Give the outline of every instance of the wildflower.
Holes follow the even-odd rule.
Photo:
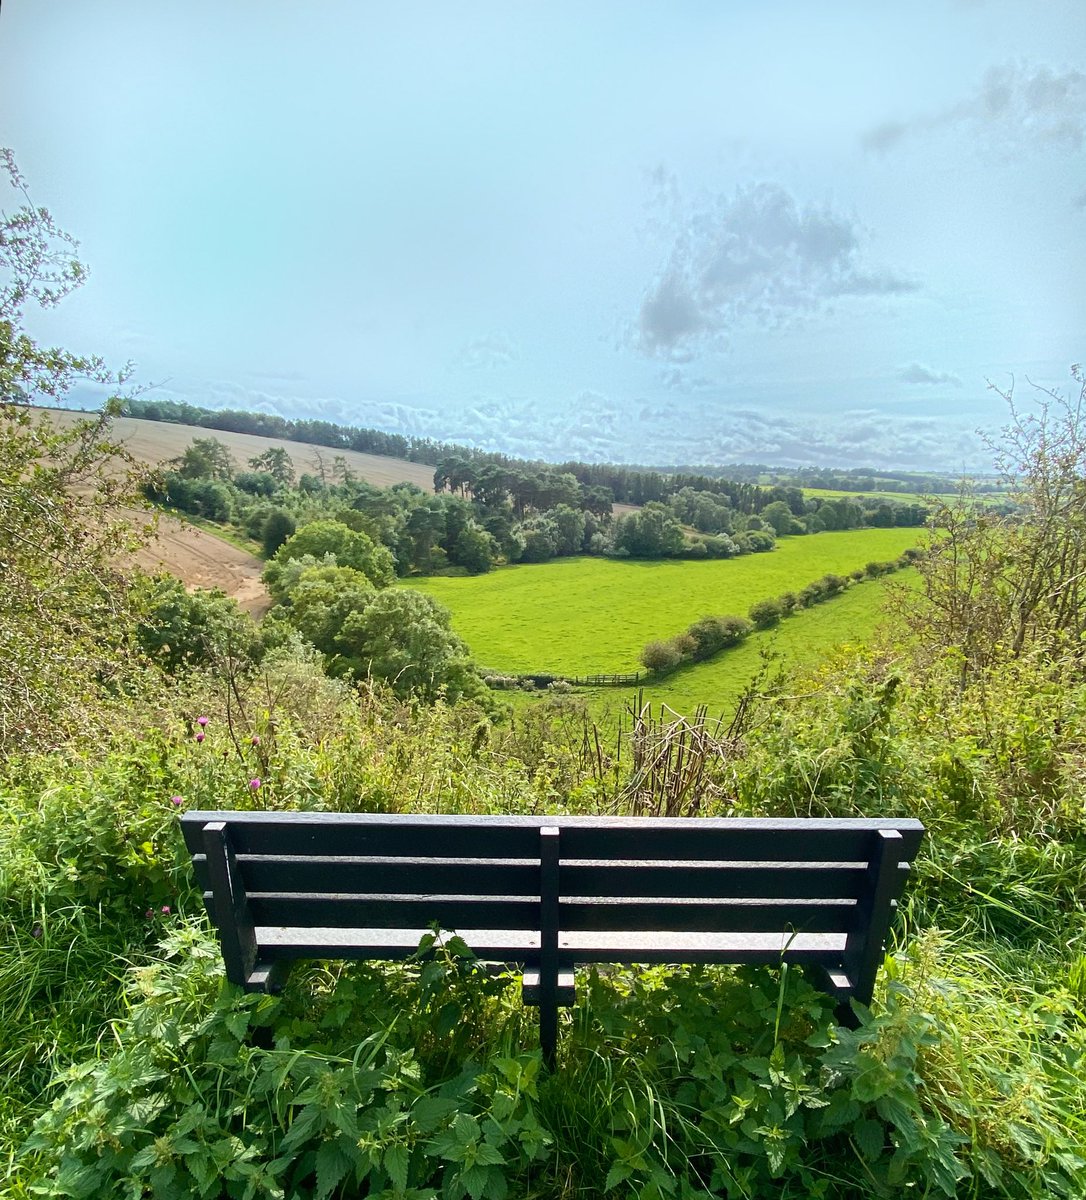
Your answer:
[[[168,915],[171,913],[171,909],[169,905],[162,905],[161,911],[164,915]]]
[[[201,716],[197,718],[197,724],[202,727],[205,727],[208,723],[208,718],[205,716]]]
[[[151,919],[154,915],[153,909],[146,910],[144,915],[146,919]]]
[[[255,747],[259,745],[261,740],[259,736],[253,735],[250,740],[250,744]]]
[[[183,798],[179,795],[174,795],[171,799],[171,804],[176,807],[181,806],[184,802]]]
[[[254,778],[249,781],[249,788],[254,791],[258,790],[261,786],[261,780],[258,778]]]
[[[196,742],[200,743],[204,741],[206,735],[201,731],[196,734],[195,737]]]

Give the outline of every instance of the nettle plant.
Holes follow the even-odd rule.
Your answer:
[[[1081,1195],[1081,1169],[1039,1129],[1020,1124],[1005,1146],[977,1141],[982,1125],[926,1082],[926,1058],[942,1054],[940,1028],[905,978],[893,980],[883,1006],[853,1033],[832,1028],[829,1000],[794,971],[713,969],[588,972],[581,980],[581,1000],[563,1034],[563,1062],[552,1077],[542,1072],[532,1015],[521,1008],[516,978],[487,974],[456,939],[407,964],[299,971],[282,998],[251,996],[223,987],[218,947],[200,925],[176,927],[163,944],[164,962],[134,974],[132,1015],[116,1027],[117,1047],[110,1055],[73,1067],[25,1147],[21,1177],[34,1194],[49,1197],[332,1197],[366,1195],[392,1200],[502,1200],[506,1197],[608,1196],[659,1199],[892,1196],[901,1190],[955,1197],[966,1179],[1009,1196]]]

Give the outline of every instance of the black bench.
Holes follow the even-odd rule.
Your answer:
[[[210,915],[220,935],[227,978],[248,990],[278,990],[296,959],[401,959],[411,956],[434,924],[460,935],[481,960],[522,967],[524,1002],[540,1007],[541,1046],[548,1065],[555,1061],[558,1007],[574,1004],[574,967],[590,963],[802,963],[818,968],[822,984],[838,1001],[838,1020],[854,1023],[850,999],[869,1004],[895,903],[924,832],[920,821],[905,819],[706,819],[402,815],[193,811],[181,816],[182,829]]]

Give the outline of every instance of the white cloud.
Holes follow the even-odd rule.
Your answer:
[[[741,188],[730,198],[720,197],[706,210],[680,215],[675,221],[668,260],[642,301],[636,337],[638,349],[673,361],[689,358],[693,349],[721,343],[733,329],[746,323],[775,328],[802,313],[821,310],[837,297],[894,295],[916,290],[918,284],[891,272],[875,269],[861,262],[862,231],[855,221],[826,207],[800,206],[791,194],[777,184],[764,183]]]
[[[1079,150],[1086,139],[1086,75],[1076,69],[1057,73],[1047,66],[1033,67],[1007,65],[990,69],[979,86],[971,95],[954,105],[904,121],[888,121],[868,131],[862,138],[864,149],[877,152],[888,152],[910,136],[956,126],[967,126],[980,138],[994,138],[1007,149],[1028,149],[1040,144],[1054,144],[1069,150]]]
[[[519,357],[519,347],[514,339],[502,332],[492,332],[484,336],[474,339],[462,347],[457,359],[457,365],[465,369],[474,370],[487,369],[504,366],[516,361]]]
[[[952,373],[936,371],[917,362],[913,362],[899,371],[898,379],[903,382],[911,384],[930,385],[944,385],[948,384],[955,387],[962,387],[962,380]]]

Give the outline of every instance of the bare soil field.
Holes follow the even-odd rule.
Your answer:
[[[218,588],[234,598],[242,608],[257,619],[271,607],[272,602],[261,580],[263,561],[206,531],[169,516],[163,515],[159,517],[157,537],[132,558],[137,565],[150,573],[165,571],[177,577],[189,588]]]
[[[358,477],[376,486],[387,487],[399,482],[410,482],[428,492],[433,492],[433,467],[407,460],[315,446],[310,444],[184,425],[121,417],[114,420],[113,427],[117,437],[137,460],[157,465],[181,456],[194,438],[215,438],[226,446],[234,457],[239,469],[246,469],[249,460],[276,446],[283,447],[289,454],[297,472],[319,475],[321,459],[330,479],[334,458],[341,456]],[[66,427],[90,414],[59,410],[42,410],[56,423]]]
[[[112,424],[117,438],[137,460],[157,466],[182,455],[193,439],[214,437],[227,446],[240,468],[272,446],[282,446],[289,454],[297,472],[320,475],[321,459],[330,475],[334,458],[341,455],[358,477],[383,488],[399,482],[410,482],[427,491],[433,492],[433,468],[425,464],[345,450],[339,451],[302,443],[190,426],[117,417]],[[218,588],[237,600],[241,607],[259,619],[272,604],[260,578],[265,563],[217,536],[173,517],[161,515],[155,540],[133,557],[136,564],[149,572],[166,571],[180,579],[189,588]],[[48,409],[41,411],[58,426],[67,427],[90,414]]]

